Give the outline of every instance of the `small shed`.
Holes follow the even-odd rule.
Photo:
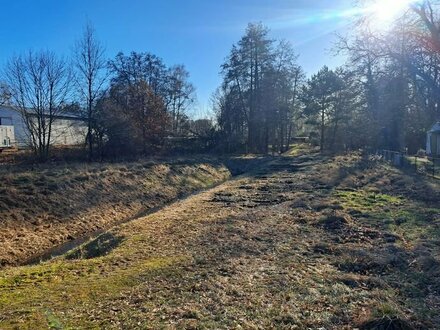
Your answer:
[[[427,134],[427,154],[433,157],[440,157],[440,122],[437,122]]]

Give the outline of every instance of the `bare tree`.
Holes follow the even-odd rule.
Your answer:
[[[7,104],[5,105],[7,105],[10,103],[11,95],[9,87],[4,83],[0,83],[0,106]]]
[[[21,115],[26,126],[30,144],[34,151],[41,161],[46,160],[49,154],[51,144],[53,123],[56,119],[57,115],[63,111],[63,107],[69,91],[69,84],[71,80],[71,76],[69,68],[64,60],[56,57],[54,53],[47,51],[43,51],[36,53],[30,52],[25,55],[13,57],[6,66],[5,73],[6,81],[10,90],[11,100],[11,104]]]
[[[95,118],[96,103],[102,91],[108,76],[105,71],[106,66],[105,49],[101,43],[97,40],[93,26],[88,22],[84,29],[82,37],[76,42],[74,50],[74,62],[76,70],[76,83],[82,99],[85,105],[85,115],[88,125],[86,141],[88,145],[88,153],[89,161],[93,156],[93,130]]]
[[[189,107],[195,102],[195,88],[189,81],[188,83],[189,74],[183,65],[176,65],[168,70],[168,94],[166,98],[167,107],[172,117],[172,129],[173,133],[178,133],[180,128],[181,121]]]

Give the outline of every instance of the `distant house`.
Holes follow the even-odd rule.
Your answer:
[[[427,134],[427,154],[433,157],[440,157],[440,122],[437,122]]]
[[[26,148],[31,145],[30,141],[29,132],[23,119],[20,113],[8,106],[0,106],[0,149],[11,148],[9,147]],[[84,119],[76,115],[67,113],[62,115],[56,115],[53,123],[52,130],[51,144],[55,146],[70,146],[79,145],[84,143],[87,130],[87,125]],[[27,116],[35,116],[30,110]]]
[[[15,136],[14,127],[12,124],[12,119],[7,117],[0,117],[0,150],[12,148],[14,145]]]

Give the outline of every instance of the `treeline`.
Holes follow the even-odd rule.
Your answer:
[[[277,42],[269,37],[269,30],[261,24],[250,24],[241,40],[233,47],[229,56],[222,67],[223,83],[213,97],[213,104],[217,117],[219,131],[219,139],[226,151],[244,151],[254,153],[267,153],[270,146],[281,152],[287,150],[294,132],[295,114],[299,108],[300,87],[304,78],[304,74],[301,68],[297,63],[297,56],[288,42],[284,41]]]
[[[271,150],[281,152],[287,148],[294,136],[307,136],[323,150],[338,150],[352,148],[380,148],[416,152],[426,146],[426,133],[440,116],[440,12],[438,2],[425,1],[421,4],[416,3],[387,29],[376,29],[374,17],[363,17],[354,24],[351,35],[340,39],[334,50],[348,56],[347,64],[334,70],[325,67],[308,79],[304,79],[304,74],[296,60],[297,56],[287,42],[277,42],[270,38],[267,28],[259,24],[250,24],[244,36],[232,49],[230,55],[222,67],[223,83],[213,98],[223,149],[229,151],[267,152]]]
[[[120,53],[112,60],[107,59],[103,45],[96,37],[93,27],[89,23],[85,28],[81,37],[75,44],[70,59],[62,58],[49,51],[31,52],[15,56],[9,60],[3,71],[0,93],[1,104],[8,104],[19,112],[26,127],[30,146],[38,158],[43,161],[49,157],[54,131],[54,123],[60,116],[73,114],[84,119],[87,126],[84,141],[89,159],[118,154],[149,153],[163,147],[165,137],[195,135],[200,127],[206,130],[206,121],[196,122],[189,120],[188,111],[195,101],[196,95],[194,86],[189,82],[189,74],[183,65],[166,66],[161,58],[153,54],[132,52],[128,55]]]
[[[346,55],[348,60],[346,64],[334,70],[324,67],[308,79],[297,61],[298,56],[288,42],[271,38],[269,29],[258,23],[249,25],[241,39],[234,45],[221,68],[222,83],[212,97],[212,106],[216,123],[206,120],[191,121],[187,114],[195,99],[195,88],[189,81],[189,74],[183,65],[167,67],[161,58],[149,53],[118,54],[114,59],[107,60],[102,44],[96,39],[94,30],[88,25],[74,48],[71,61],[66,61],[49,52],[29,53],[11,58],[4,71],[4,84],[0,86],[0,99],[6,100],[22,113],[29,131],[32,148],[41,159],[46,159],[49,154],[53,121],[60,113],[78,112],[87,122],[86,144],[89,158],[125,153],[139,153],[148,154],[163,149],[170,140],[188,144],[192,136],[204,140],[200,147],[207,147],[216,152],[281,153],[287,150],[295,137],[307,137],[324,151],[361,148],[376,148],[416,152],[425,146],[427,131],[440,117],[440,6],[436,0],[413,3],[410,9],[386,29],[377,28],[373,17],[363,17],[354,23],[349,36],[341,38],[335,47],[337,53]],[[34,116],[27,116],[30,108]]]

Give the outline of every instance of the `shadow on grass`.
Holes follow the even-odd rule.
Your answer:
[[[107,232],[99,236],[95,239],[81,246],[74,250],[70,253],[66,255],[66,259],[70,260],[85,259],[91,259],[100,257],[108,254],[118,246],[123,241],[123,237],[116,236],[111,233]]]

